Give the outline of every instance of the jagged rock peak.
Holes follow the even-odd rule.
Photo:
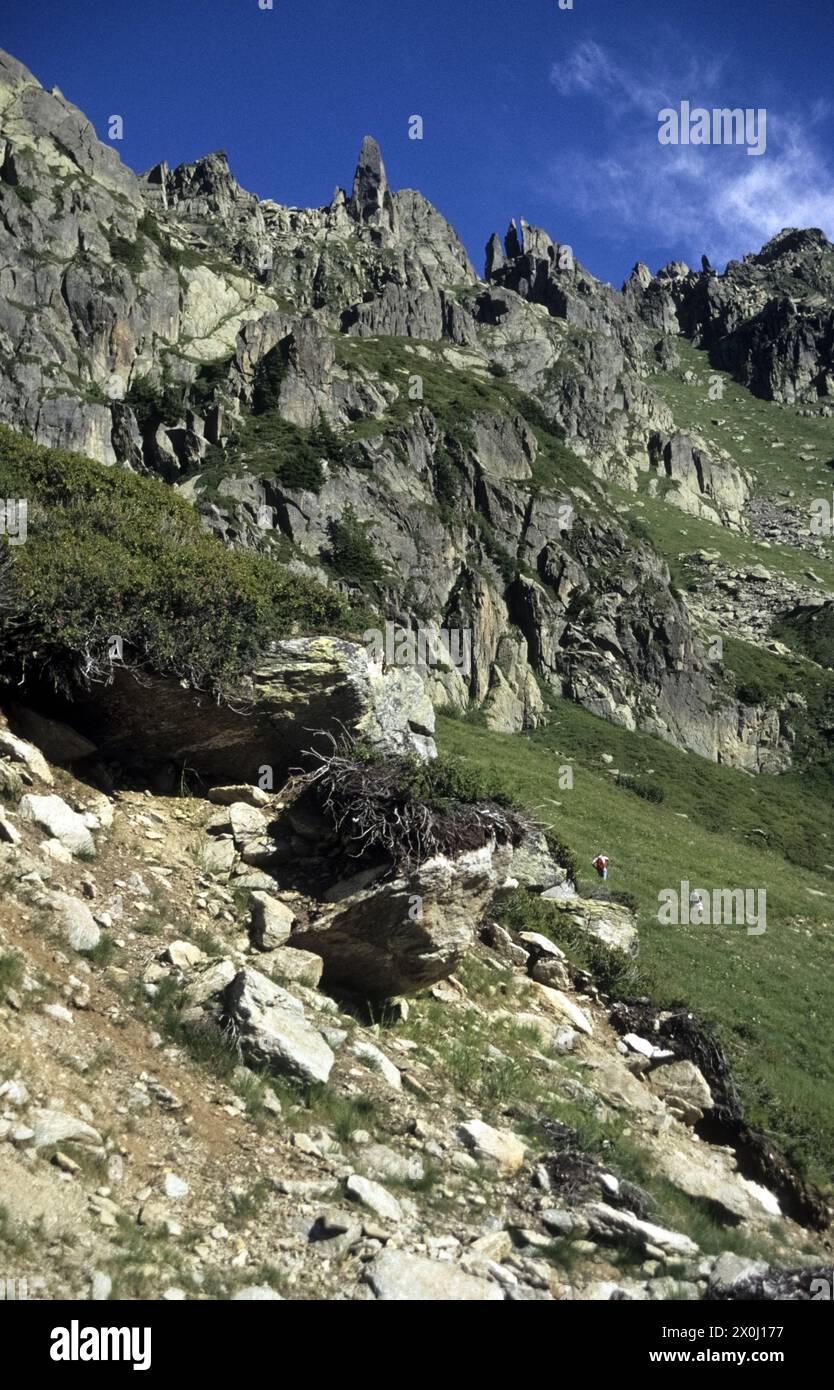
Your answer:
[[[552,239],[546,231],[529,223],[523,217],[520,224],[521,228],[521,236],[524,253],[543,259],[552,258],[552,253],[554,249],[554,244]]]
[[[495,272],[504,265],[504,254],[501,240],[497,233],[493,233],[488,242],[485,249],[485,279],[489,282]]]
[[[623,288],[624,293],[628,288],[645,290],[652,282],[653,277],[647,265],[642,262],[637,262],[624,283]]]
[[[379,145],[373,137],[365,135],[361,146],[354,178],[350,207],[351,214],[359,221],[373,225],[386,224],[393,227],[394,209]]]
[[[662,280],[674,280],[683,279],[690,274],[690,268],[684,261],[671,261],[658,270],[656,278]]]
[[[148,170],[141,176],[145,193],[169,206],[176,205],[184,215],[207,216],[226,216],[235,204],[256,204],[257,198],[242,189],[231,172],[226,151],[216,150],[192,162],[180,164],[171,172],[164,163]]]
[[[515,219],[512,219],[507,230],[505,237],[505,248],[507,259],[514,259],[522,255],[524,250],[523,243],[523,239],[516,224]]]
[[[236,183],[229,168],[228,157],[225,151],[219,150],[210,153],[192,162],[178,165],[171,174],[172,181],[181,188],[187,188],[205,193],[214,192],[220,188]]]
[[[779,259],[809,251],[818,253],[832,248],[823,230],[817,228],[798,229],[794,228],[784,228],[767,242],[758,253],[752,253],[744,259],[759,264],[768,264]]]

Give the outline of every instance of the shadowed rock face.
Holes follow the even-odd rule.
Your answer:
[[[254,668],[238,704],[220,703],[173,680],[150,676],[139,679],[118,671],[111,685],[95,687],[89,696],[72,708],[73,722],[93,732],[100,755],[129,767],[136,764],[139,749],[143,766],[169,764],[178,770],[191,769],[210,785],[237,779],[257,784],[263,767],[271,767],[277,780],[299,762],[304,750],[316,744],[318,731],[358,733],[383,752],[413,752],[423,757],[434,756],[434,714],[417,670],[383,672],[360,645],[331,637],[291,639],[280,643]]]
[[[710,350],[715,365],[729,371],[759,396],[788,404],[814,402],[830,395],[834,386],[834,311],[830,308],[834,287],[834,249],[820,229],[788,229],[774,236],[759,253],[729,263],[721,276],[707,265],[698,273],[676,263],[666,267],[647,282],[629,281],[639,311],[646,321],[672,332],[682,332]]]
[[[394,210],[381,153],[377,142],[369,135],[363,139],[354,179],[349,210],[358,221],[374,225],[387,224],[392,230],[394,225]]]
[[[502,878],[501,865],[509,861],[509,853],[486,846],[451,859],[441,855],[422,864],[411,876],[351,895],[331,908],[324,908],[307,926],[293,932],[292,945],[317,954],[324,960],[324,984],[360,991],[370,998],[383,999],[424,988],[450,975],[473,944],[479,914]]]

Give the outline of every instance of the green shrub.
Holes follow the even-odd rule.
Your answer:
[[[646,523],[642,518],[629,517],[627,521],[627,529],[634,538],[642,542],[651,543],[652,538],[650,529]]]
[[[228,381],[230,369],[234,359],[233,354],[225,357],[201,364],[196,377],[189,389],[191,398],[198,410],[208,408],[213,402],[216,391]]]
[[[356,444],[337,435],[325,417],[320,412],[317,424],[311,430],[309,440],[311,447],[318,456],[324,458],[335,467],[366,466],[366,462],[363,454]]]
[[[659,804],[664,801],[665,793],[661,787],[641,780],[630,774],[618,773],[616,780],[617,785],[632,792],[647,801]]]
[[[768,690],[762,681],[753,678],[736,682],[735,690],[736,697],[742,703],[748,705],[761,705],[766,703],[768,698]]]
[[[351,504],[347,504],[340,518],[332,520],[329,525],[330,547],[329,562],[337,574],[344,578],[354,580],[361,584],[372,584],[384,578],[384,568],[367,533],[371,523],[359,521]]]
[[[492,802],[508,808],[513,804],[501,786],[492,781],[458,757],[441,754],[437,758],[425,761],[416,758],[402,759],[399,787],[412,798],[424,801],[437,811],[446,811],[459,804],[472,805],[485,802]]]
[[[79,455],[40,447],[0,426],[0,495],[29,499],[29,534],[25,545],[13,546],[0,539],[0,674],[18,680],[24,670],[45,675],[58,687],[70,689],[84,669],[94,675],[110,634],[122,635],[126,664],[181,677],[221,695],[229,692],[270,641],[298,631],[346,631],[350,616],[343,599],[307,577],[292,574],[264,555],[229,550],[201,527],[197,513],[164,483],[92,462]]]
[[[112,235],[107,238],[112,259],[123,266],[132,273],[137,274],[144,268],[145,261],[143,246],[143,241],[141,237],[134,241],[119,235]]]
[[[284,460],[277,471],[278,481],[288,489],[319,492],[324,480],[321,461],[316,451],[305,440],[300,440]]]
[[[134,379],[125,397],[125,403],[133,409],[137,422],[142,433],[153,433],[161,423],[172,423],[181,417],[183,409],[183,394],[169,383],[153,381],[148,375]]]
[[[10,185],[14,192],[23,203],[27,206],[32,206],[36,199],[37,195],[34,189],[25,185]]]

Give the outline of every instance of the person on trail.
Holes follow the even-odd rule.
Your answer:
[[[601,879],[606,880],[608,875],[609,858],[600,852],[593,861],[593,865]]]

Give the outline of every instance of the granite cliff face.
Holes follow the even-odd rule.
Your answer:
[[[825,404],[834,390],[833,328],[834,250],[821,230],[787,228],[771,239],[760,252],[730,263],[719,276],[708,264],[696,273],[680,262],[667,266],[653,278],[646,274],[630,282],[641,316],[650,324],[683,334],[712,350],[715,364],[730,371],[758,396],[788,404]]]
[[[739,704],[705,651],[662,558],[618,517],[606,484],[633,490],[647,482],[667,504],[720,526],[743,532],[749,480],[733,459],[682,428],[652,387],[652,373],[680,331],[711,345],[754,386],[794,395],[825,387],[826,311],[814,301],[831,249],[813,233],[789,233],[723,277],[669,266],[655,278],[638,266],[621,293],[594,279],[564,246],[524,222],[487,246],[485,277],[479,279],[453,229],[418,192],[391,190],[377,143],[364,139],[352,185],[319,209],[288,208],[240,189],[222,151],[172,170],[163,163],[136,177],[57,90],[47,93],[23,66],[7,55],[0,58],[0,420],[48,445],[74,448],[101,462],[161,476],[189,497],[209,527],[231,545],[256,547],[367,600],[397,625],[472,629],[472,662],[465,672],[448,663],[427,673],[431,697],[461,710],[474,702],[496,729],[529,729],[544,717],[546,695],[565,696],[626,727],[647,730],[699,753],[756,771],[788,766],[790,733],[777,711]],[[346,517],[359,528],[374,560],[364,576],[333,566],[333,533]],[[775,309],[771,290],[786,277],[810,292]]]

